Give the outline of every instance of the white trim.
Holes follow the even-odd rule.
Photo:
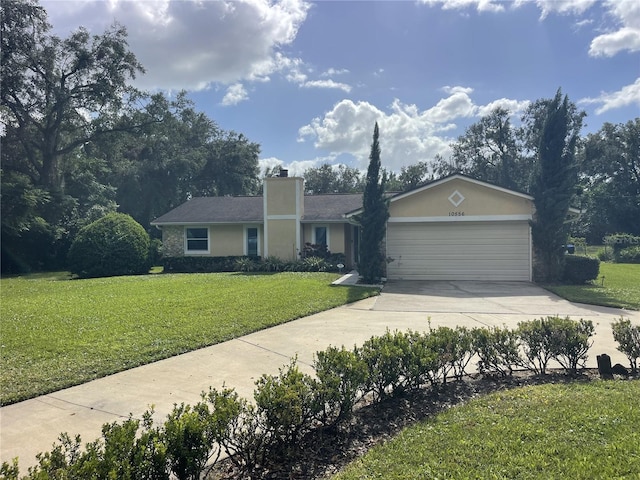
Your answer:
[[[267,215],[267,220],[296,220],[299,218],[297,214],[290,214],[286,215]]]
[[[263,222],[264,228],[263,226],[264,244],[263,246],[264,250],[264,256],[268,258],[269,252],[269,246],[268,241],[269,237],[268,233],[267,200],[267,189],[268,183],[265,178],[263,181]]]
[[[419,217],[393,217],[388,219],[388,223],[408,223],[441,222],[467,222],[490,221],[527,221],[532,219],[532,215],[528,214],[516,214],[512,215],[484,215],[452,216],[441,216]]]
[[[257,231],[257,256],[261,255],[260,250],[261,252],[260,245],[260,232],[259,225],[255,224],[245,224],[243,230],[243,255],[247,256],[249,255],[248,250],[248,228],[255,228]]]
[[[457,179],[479,185],[505,193],[530,200],[534,200],[532,196],[495,185],[482,181],[474,179],[458,174],[435,181],[424,186],[395,196],[390,199],[391,203],[395,201],[432,188],[449,182]]]
[[[211,250],[211,233],[209,227],[204,225],[197,226],[185,226],[183,230],[183,247],[185,255],[209,255]],[[206,229],[207,233],[207,250],[189,250],[188,247],[187,229],[195,229],[197,228]]]

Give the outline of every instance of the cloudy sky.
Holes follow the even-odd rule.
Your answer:
[[[640,115],[640,0],[431,0],[405,1],[209,0],[41,0],[58,35],[64,36],[81,25],[98,34],[115,21],[128,27],[130,48],[148,71],[136,84],[147,90],[165,90],[171,95],[182,89],[188,90],[197,107],[226,130],[236,130],[262,146],[261,165],[283,164],[296,173],[327,162],[366,169],[374,123],[379,122],[383,166],[392,170],[449,153],[451,141],[464,132],[465,128],[499,104],[513,111],[515,121],[530,101],[552,97],[559,88],[588,113],[584,134],[598,130],[604,122],[623,123]]]

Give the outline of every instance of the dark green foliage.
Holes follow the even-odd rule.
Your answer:
[[[479,358],[478,363],[478,369],[481,373],[488,374],[499,374],[503,376],[512,374],[514,366],[520,364],[520,360],[518,348],[518,340],[516,332],[506,328],[493,327],[491,328],[477,328],[473,330],[473,347]]]
[[[332,254],[327,258],[323,258],[311,256],[294,261],[284,261],[274,257],[269,257],[262,259],[258,257],[234,256],[220,257],[191,256],[175,257],[164,257],[161,262],[165,273],[204,273],[227,272],[339,272],[338,264],[344,264],[344,254]]]
[[[220,436],[215,428],[214,413],[210,411],[206,402],[200,402],[194,406],[176,405],[173,411],[169,414],[165,423],[163,432],[166,446],[168,462],[172,473],[180,480],[199,480],[209,460],[216,451],[219,457],[219,450],[214,447],[214,440]]]
[[[553,355],[551,348],[553,324],[552,317],[548,317],[518,323],[517,334],[520,340],[524,356],[520,358],[522,361],[521,365],[535,373],[544,375],[549,361]]]
[[[583,369],[587,359],[587,353],[592,343],[590,340],[594,333],[594,328],[592,320],[585,320],[581,319],[578,321],[571,320],[568,316],[564,318],[558,317],[548,317],[547,321],[550,322],[551,338],[550,347],[550,351],[554,359],[570,374],[576,374],[579,367]]]
[[[387,202],[384,196],[384,181],[381,181],[380,172],[381,167],[378,124],[376,123],[374,128],[373,141],[371,146],[370,161],[367,173],[363,201],[363,211],[358,220],[362,229],[360,248],[360,258],[358,264],[358,270],[365,283],[377,284],[385,274],[386,268],[386,260],[383,247],[386,229],[386,222],[389,216]]]
[[[311,428],[323,409],[317,397],[317,389],[316,382],[309,375],[301,373],[296,364],[294,359],[289,365],[279,370],[278,376],[264,375],[256,382],[256,388],[254,395],[258,414],[262,417],[264,422],[262,426],[270,436],[274,455],[284,454],[295,450],[296,445]]]
[[[582,284],[593,281],[598,277],[600,264],[600,260],[596,258],[577,255],[567,255],[565,259],[564,269],[562,278],[563,282],[571,284]]]
[[[118,213],[114,213],[106,216],[81,229],[71,246],[68,256],[68,267],[72,273],[82,278],[99,277],[148,273],[150,266],[148,255],[150,242],[149,237],[144,229],[128,215]]]
[[[344,193],[357,193],[363,191],[363,180],[359,170],[342,164],[335,166],[326,163],[316,168],[308,168],[303,174],[305,181],[305,192],[317,195],[321,194]]]
[[[316,353],[316,358],[313,365],[318,379],[318,390],[320,403],[324,406],[323,423],[328,424],[348,418],[351,414],[355,404],[363,394],[367,378],[367,366],[356,350],[347,350],[343,348],[330,347],[323,351]]]
[[[410,344],[408,335],[401,332],[392,333],[388,331],[383,335],[378,337],[372,337],[364,343],[358,351],[359,355],[367,366],[367,390],[373,393],[376,400],[380,401],[389,395],[402,389],[405,380],[403,375],[407,362],[407,358],[410,354]]]
[[[531,191],[536,209],[534,220],[530,223],[536,263],[534,273],[535,281],[548,282],[558,281],[562,276],[564,261],[563,247],[568,236],[567,216],[572,199],[575,193],[578,179],[578,166],[575,160],[575,153],[583,116],[574,114],[575,107],[559,90],[554,98],[539,105],[542,114],[540,119],[541,125],[538,141],[538,156]]]
[[[636,325],[632,325],[629,319],[625,319],[621,317],[621,318],[611,324],[614,339],[618,344],[617,349],[626,355],[629,361],[632,372],[637,373],[638,369],[637,362],[640,357],[640,326]]]
[[[618,252],[616,259],[617,263],[631,263],[636,264],[640,263],[640,246],[634,246],[628,247],[623,249]]]

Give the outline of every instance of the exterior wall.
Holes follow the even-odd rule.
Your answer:
[[[239,224],[235,225],[209,225],[209,241],[210,253],[206,256],[239,256],[244,255],[246,238],[245,237],[245,225]],[[162,231],[163,253],[166,256],[185,256],[185,230],[186,226],[163,226]],[[264,247],[263,244],[263,228],[259,225],[248,225],[258,228],[259,244],[259,252],[263,252]]]
[[[325,226],[328,230],[328,247],[331,253],[347,253],[347,241],[350,240],[350,235],[347,239],[347,230],[350,230],[350,225],[345,223],[325,223],[319,222],[311,224],[309,223],[302,225],[302,236],[303,247],[305,243],[314,243],[313,229],[317,226]]]
[[[243,255],[244,249],[244,229],[243,225],[214,225],[209,227],[210,256],[238,256]]]
[[[263,256],[275,256],[284,260],[296,260],[303,246],[302,239],[301,219],[304,213],[304,188],[303,179],[298,177],[275,177],[264,179],[264,243]]]
[[[481,216],[512,215],[531,215],[533,211],[533,205],[531,200],[461,179],[455,179],[400,199],[390,204],[389,210],[391,219],[402,217],[454,217]],[[457,190],[464,198],[457,207],[449,199]],[[453,196],[454,200],[461,197]]]
[[[270,220],[266,241],[269,245],[268,256],[273,256],[285,260],[294,260],[299,258],[300,240],[296,241],[299,229],[294,220]]]
[[[184,226],[162,226],[162,240],[163,244],[162,249],[164,256],[175,257],[184,256]]]

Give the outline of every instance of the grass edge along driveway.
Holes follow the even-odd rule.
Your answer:
[[[253,274],[230,273],[226,274],[171,274],[117,277],[82,280],[60,280],[60,276],[31,276],[0,279],[2,331],[0,351],[0,401],[5,405],[89,381],[97,378],[221,342],[377,294],[377,289],[358,287],[336,287],[330,285],[339,275],[327,273],[299,273]]]

